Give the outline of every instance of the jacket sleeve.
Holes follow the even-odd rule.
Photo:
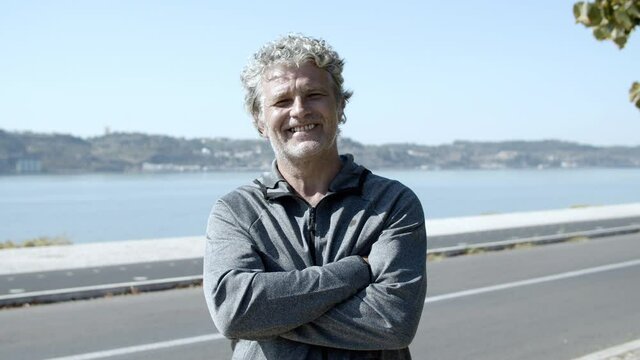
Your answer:
[[[368,259],[371,267],[373,282],[364,289],[312,321],[296,328],[281,336],[287,339],[316,345],[355,350],[385,350],[406,348],[414,338],[421,315],[426,294],[426,232],[423,212],[419,201],[411,191],[407,191],[397,202],[394,211],[381,234],[372,246]]]
[[[208,309],[217,328],[225,337],[254,340],[275,337],[291,330],[318,317],[338,303],[345,300],[370,283],[370,276],[368,266],[360,256],[350,256],[323,266],[315,266],[300,270],[284,272],[266,272],[258,252],[247,231],[242,228],[232,212],[223,201],[218,201],[214,207],[208,223],[204,265],[203,286]]]

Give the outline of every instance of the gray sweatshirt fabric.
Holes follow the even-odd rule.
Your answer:
[[[373,174],[355,163],[351,155],[342,155],[342,170],[330,184],[329,192],[314,208],[296,194],[278,172],[276,165],[253,184],[240,187],[217,201],[209,218],[204,263],[204,289],[206,301],[214,323],[221,333],[232,341],[234,359],[410,359],[409,345],[414,336],[420,319],[426,293],[426,235],[424,214],[420,202],[412,191],[400,183]],[[361,257],[368,256],[369,266]]]

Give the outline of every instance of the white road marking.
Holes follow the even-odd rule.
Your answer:
[[[633,351],[637,351],[640,347],[640,339],[633,341],[610,348],[575,359],[576,360],[603,360],[613,358],[613,357],[624,356],[625,353]],[[624,360],[624,357],[619,358]]]
[[[66,276],[70,276],[69,277],[74,275],[74,273],[72,272],[66,272]]]
[[[24,293],[25,291],[25,289],[15,288],[17,289],[11,289],[9,290],[9,294],[15,294]]]
[[[445,294],[429,297],[425,300],[425,304],[448,300],[519,287],[560,280],[635,266],[640,265],[640,259],[635,260],[567,272],[525,280],[478,288]],[[82,354],[55,358],[45,359],[48,360],[86,360],[101,359],[116,356],[185,345],[201,342],[211,341],[225,339],[221,334],[213,334],[153,343]]]
[[[640,265],[640,259],[629,261],[572,271],[546,276],[519,281],[512,282],[490,286],[472,289],[429,297],[426,299],[425,304],[480,294],[530,285],[554,281],[587,275],[602,272]]]
[[[220,334],[213,334],[211,335],[206,335],[160,342],[146,344],[121,348],[82,354],[48,359],[46,360],[85,360],[100,359],[123,355],[166,348],[188,345],[196,343],[224,339],[224,337]]]
[[[133,280],[136,281],[143,281],[148,279],[147,277],[143,276],[137,276],[133,277]]]

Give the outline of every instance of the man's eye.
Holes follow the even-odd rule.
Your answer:
[[[287,99],[283,99],[276,101],[274,104],[274,106],[279,107],[284,107],[290,104],[291,102],[291,100]]]
[[[323,93],[315,92],[313,93],[311,93],[307,96],[310,98],[319,98],[324,96],[324,94]]]

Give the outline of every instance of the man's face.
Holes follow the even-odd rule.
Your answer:
[[[336,138],[338,131],[338,122],[342,114],[342,104],[338,104],[334,91],[333,80],[328,72],[319,68],[312,63],[308,62],[298,67],[281,65],[277,65],[268,70],[262,80],[261,86],[262,94],[262,113],[258,121],[258,126],[262,134],[269,139],[277,159],[286,158],[293,161],[298,160],[310,159],[317,156],[337,154]]]

